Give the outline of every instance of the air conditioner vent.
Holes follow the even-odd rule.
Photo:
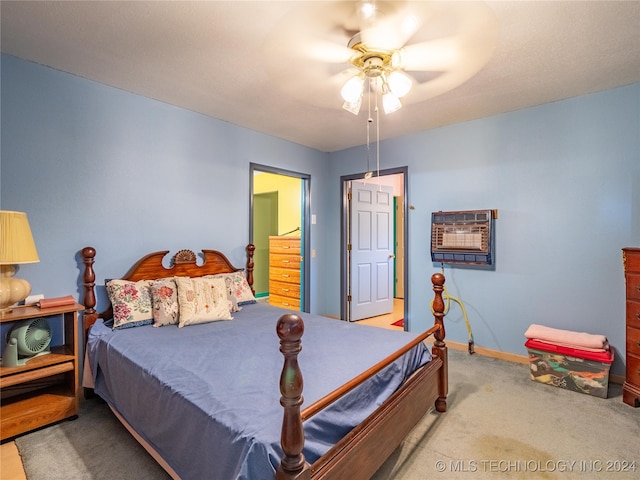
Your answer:
[[[439,212],[432,213],[431,253],[433,262],[448,263],[492,265],[492,221],[494,214],[492,210],[476,210],[474,211]]]

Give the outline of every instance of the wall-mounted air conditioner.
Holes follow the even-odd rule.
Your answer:
[[[432,261],[441,263],[458,264],[493,265],[493,221],[497,216],[497,210],[472,210],[468,211],[432,212],[431,251]]]

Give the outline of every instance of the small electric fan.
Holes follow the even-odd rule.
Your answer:
[[[10,331],[7,338],[7,343],[3,357],[2,367],[25,365],[26,361],[34,357],[50,353],[51,331],[48,322],[46,318],[35,318],[17,322]]]

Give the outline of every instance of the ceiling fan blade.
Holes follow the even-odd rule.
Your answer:
[[[338,44],[327,40],[318,39],[313,41],[307,46],[302,45],[298,46],[298,50],[301,56],[305,56],[310,59],[328,63],[338,63],[347,64],[355,53],[354,50],[349,48],[345,45]]]
[[[400,50],[400,67],[409,71],[438,71],[447,70],[451,68],[460,60],[463,53],[456,37],[448,37],[406,46]]]
[[[362,41],[370,48],[392,51],[401,48],[418,31],[421,26],[423,19],[408,8],[398,8],[392,13],[387,13],[381,12],[376,16],[371,19],[362,22],[361,35]]]
[[[419,42],[408,45],[401,49],[400,54],[401,63],[407,71],[445,71],[454,70],[472,75],[478,71],[489,61],[497,43],[497,21],[492,11],[487,8],[480,8],[474,3],[471,9],[462,13],[455,13],[456,25],[452,34],[425,39]],[[439,28],[441,32],[452,30],[448,28]]]
[[[413,85],[418,85],[433,81],[446,73],[442,71],[436,71],[424,70],[422,71],[413,71],[409,73],[405,71],[405,73],[412,81]]]
[[[309,3],[305,2],[300,4],[293,2],[291,10],[283,16],[276,28],[266,39],[263,49],[268,61],[277,65],[284,57],[289,62],[313,62],[318,61],[332,63],[348,63],[354,51],[347,46],[353,30],[359,28],[358,24],[354,21],[355,9],[353,2]]]

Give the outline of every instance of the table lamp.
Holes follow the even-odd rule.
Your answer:
[[[31,285],[25,280],[14,277],[19,264],[33,263],[40,262],[32,235],[26,213],[20,212],[0,210],[0,315],[11,311],[11,306],[25,299],[31,293]]]

